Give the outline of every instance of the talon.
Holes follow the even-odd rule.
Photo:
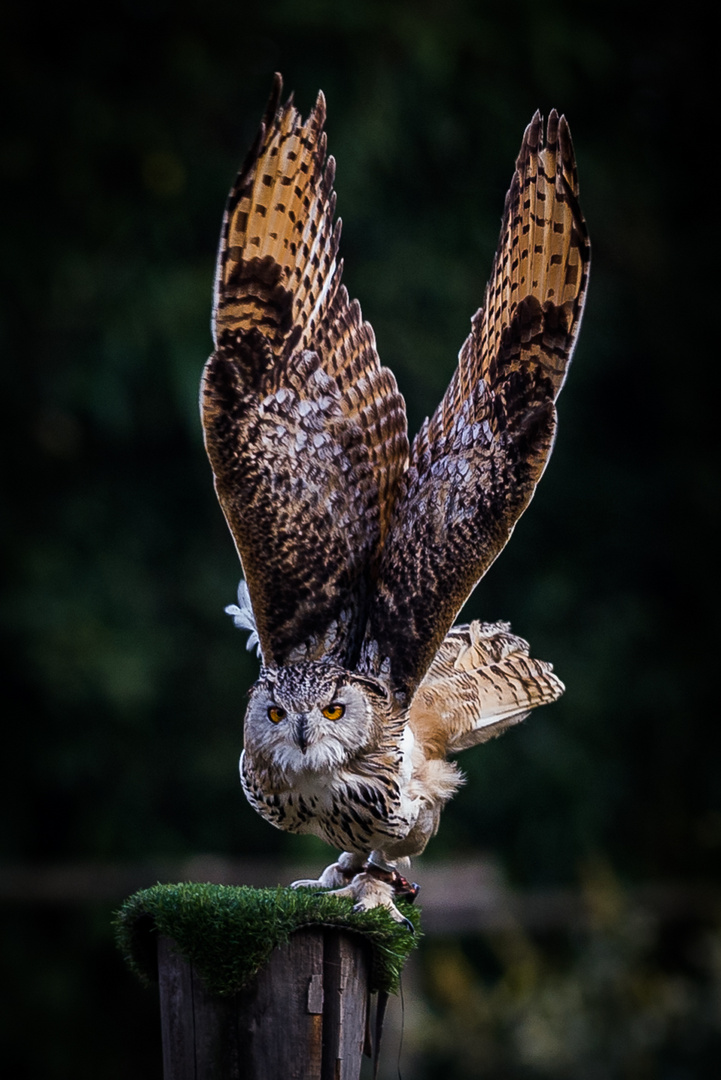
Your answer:
[[[415,934],[415,928],[413,924],[407,917],[403,916],[399,910],[394,905],[380,904],[379,907],[385,907],[392,919],[404,927],[410,934]],[[369,910],[368,905],[361,901],[355,904],[351,910],[355,913],[360,913]]]

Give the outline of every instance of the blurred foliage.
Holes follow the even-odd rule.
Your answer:
[[[584,876],[583,887],[591,914],[590,925],[569,935],[528,933],[520,925],[492,935],[465,940],[433,940],[424,951],[422,970],[423,995],[417,995],[409,1020],[409,1035],[425,1076],[511,1080],[535,1078],[607,1080],[612,1077],[710,1077],[716,1074],[721,1043],[721,927],[710,928],[691,920],[678,921],[672,933],[664,927],[651,906],[630,898],[604,867],[595,866]]]
[[[540,657],[550,658],[569,689],[560,703],[462,761],[470,783],[450,807],[430,854],[493,850],[520,886],[576,881],[585,859],[599,853],[625,878],[718,878],[721,825],[720,748],[704,654],[715,606],[714,534],[718,516],[714,357],[706,341],[714,246],[700,201],[708,168],[704,132],[708,54],[702,21],[615,0],[604,5],[456,0],[285,0],[254,6],[235,0],[116,0],[95,8],[7,6],[0,17],[0,67],[5,115],[0,173],[4,205],[0,340],[7,375],[3,446],[3,651],[6,673],[6,740],[2,853],[9,860],[127,860],[195,852],[300,854],[301,842],[271,830],[244,804],[237,779],[244,694],[256,670],[222,607],[233,599],[239,566],[213,493],[197,417],[197,379],[211,346],[208,326],[214,253],[226,192],[256,129],[275,69],[306,113],[321,86],[328,100],[329,147],[336,157],[346,283],[375,329],[382,359],[397,373],[414,431],[442,394],[486,281],[515,154],[533,110],[557,107],[570,118],[594,252],[589,300],[576,356],[561,402],[558,446],[534,503],[499,561],[468,604],[468,615],[509,619]],[[57,939],[26,998],[29,1008],[91,1013],[99,936],[87,928],[64,971]],[[586,946],[574,951],[566,974],[540,974],[529,1001],[594,978]],[[38,920],[38,940],[81,934],[79,918],[61,913]],[[75,1057],[73,1076],[113,1071]],[[49,1052],[36,1075],[67,1075]],[[606,1075],[656,1075],[610,1064]]]

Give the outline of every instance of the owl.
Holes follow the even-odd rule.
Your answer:
[[[526,129],[506,203],[499,242],[482,306],[476,313],[445,397],[409,445],[405,406],[392,372],[379,362],[373,331],[342,284],[333,158],[327,155],[323,93],[304,123],[291,98],[281,104],[282,81],[277,75],[263,121],[227,202],[217,260],[212,324],[215,349],[204,368],[200,397],[204,437],[218,497],[243,566],[237,604],[227,609],[257,648],[261,667],[246,710],[240,780],[250,804],[274,827],[320,837],[341,854],[317,879],[294,882],[350,897],[358,910],[382,905],[404,922],[395,902],[418,891],[405,876],[411,857],[421,853],[438,828],[441,809],[463,782],[453,755],[496,736],[565,690],[549,663],[530,658],[528,645],[504,623],[452,625],[466,599],[499,553],[534,493],[552,448],[556,423],[555,400],[563,384],[581,319],[589,269],[589,240],[579,204],[575,156],[566,119],[552,110],[545,128],[538,112]]]

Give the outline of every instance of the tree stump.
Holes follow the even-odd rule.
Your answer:
[[[358,1080],[363,1052],[368,1045],[371,954],[369,946],[362,936],[341,929],[316,925],[295,931],[287,942],[275,948],[268,962],[247,987],[229,996],[211,995],[194,967],[176,951],[173,940],[161,934],[158,938],[158,971],[160,991],[164,1080],[310,1080]]]

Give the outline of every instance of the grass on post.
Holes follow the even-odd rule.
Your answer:
[[[397,906],[416,928],[415,934],[392,919],[384,907],[354,914],[351,901],[305,889],[275,888],[256,889],[251,887],[196,883],[160,884],[136,893],[126,900],[114,919],[117,944],[130,967],[145,984],[157,980],[157,934],[164,934],[173,939],[183,957],[197,969],[211,994],[230,995],[247,985],[268,960],[273,949],[302,927],[327,926],[362,934],[371,946],[373,959],[371,977],[371,991],[396,992],[403,964],[419,938],[419,915],[410,905],[401,901]]]

